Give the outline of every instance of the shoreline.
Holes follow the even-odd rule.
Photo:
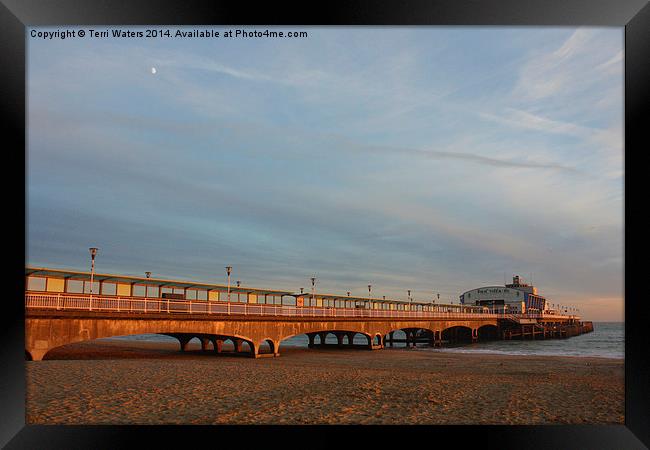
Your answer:
[[[600,356],[586,355],[568,355],[537,353],[529,353],[527,354],[502,352],[497,350],[477,350],[463,351],[461,346],[457,348],[449,348],[437,349],[435,350],[444,353],[467,354],[505,356],[511,356],[520,357],[533,356],[555,358],[588,358],[624,361],[625,357],[611,356],[606,356],[598,355]],[[427,348],[418,348],[418,350],[429,351]]]
[[[144,356],[144,352],[149,352],[152,358],[163,356],[170,358],[192,355],[199,357],[209,356],[224,357],[246,357],[242,355],[214,355],[211,350],[202,353],[200,345],[196,341],[189,343],[189,350],[184,353],[180,353],[178,343],[173,341],[160,341],[102,338],[90,343],[84,342],[67,345],[65,348],[55,349],[50,352],[46,360],[67,359],[76,359],[113,358],[118,359]],[[593,360],[610,360],[624,362],[624,357],[580,355],[541,354],[537,353],[525,354],[509,353],[489,350],[485,351],[476,349],[468,351],[462,350],[468,346],[458,346],[432,349],[425,347],[410,348],[396,347],[387,347],[381,350],[374,350],[374,352],[399,351],[403,352],[464,355],[480,357],[504,357],[544,359],[562,359],[573,360],[577,358],[584,361]],[[284,344],[280,348],[280,354],[308,351],[328,351],[321,349],[309,349],[303,346]],[[338,352],[343,351],[366,351],[362,350],[331,349],[330,351]]]
[[[66,346],[65,349],[55,349],[48,355],[48,359],[73,359],[73,355],[77,355],[82,359],[90,359],[96,357],[109,357],[108,348],[115,348],[137,350],[142,350],[146,349],[170,352],[179,350],[177,341],[168,340],[141,340],[102,338],[90,343],[78,343]],[[387,347],[378,351],[407,351],[424,352],[440,354],[449,354],[506,357],[510,356],[525,358],[529,357],[544,358],[555,358],[611,360],[624,362],[624,357],[611,356],[577,355],[533,353],[524,354],[497,350],[472,349],[467,351],[468,345],[460,345],[456,347],[433,348],[425,347],[410,348],[396,347]],[[285,353],[288,349],[291,353],[295,350],[307,350],[307,346],[293,345],[285,342],[280,348],[280,354]],[[191,351],[200,354],[200,344],[191,341],[190,346]],[[118,359],[129,356],[129,352],[116,351],[114,357]],[[99,348],[94,349],[95,343]],[[82,347],[89,344],[91,347]],[[211,354],[211,349],[206,353]],[[223,355],[225,357],[234,355]],[[156,357],[157,353],[151,356]],[[318,351],[322,349],[312,349]]]
[[[495,355],[392,349],[375,350],[280,348],[281,357],[252,359],[201,351],[198,342],[183,354],[176,343],[107,340],[77,343],[53,350],[44,361],[26,361],[27,387],[27,424],[454,424],[624,424],[624,366],[622,360],[594,357]]]

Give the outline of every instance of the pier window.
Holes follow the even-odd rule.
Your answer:
[[[92,293],[94,294],[98,294],[99,292],[100,283],[97,281],[93,281],[92,286]],[[84,281],[84,293],[90,294],[91,292],[91,282],[89,281]]]
[[[49,278],[48,276],[46,283],[46,290],[49,292],[64,292],[65,280],[61,278]]]
[[[186,298],[190,300],[207,300],[207,291],[205,290],[193,289],[187,289],[186,294]]]
[[[147,297],[158,298],[159,296],[159,287],[157,286],[147,286],[146,289],[146,295]]]
[[[113,296],[116,295],[117,291],[117,287],[115,283],[113,283],[105,282],[101,284],[101,294],[104,295],[109,295]]]
[[[209,301],[219,301],[220,299],[220,292],[215,290],[212,290],[208,292],[208,297]]]
[[[161,296],[162,298],[162,294],[169,294],[173,293],[173,289],[169,287],[162,287],[161,290]]]
[[[131,285],[126,283],[118,283],[117,286],[117,295],[120,296],[131,296]]]
[[[27,290],[30,291],[45,291],[46,289],[46,278],[42,277],[28,277],[27,280]]]
[[[144,285],[134,285],[133,288],[133,296],[136,297],[145,297],[146,295],[146,286]]]
[[[79,280],[73,280],[71,279],[67,281],[66,292],[71,293],[82,293],[83,291],[83,281]]]

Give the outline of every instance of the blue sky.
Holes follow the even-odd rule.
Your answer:
[[[28,37],[27,263],[31,265],[89,269],[88,246],[98,246],[97,271],[141,275],[149,269],[154,275],[223,283],[226,265],[234,266],[234,277],[247,285],[291,290],[309,286],[309,276],[317,275],[319,292],[366,294],[371,283],[374,295],[405,299],[410,288],[416,300],[427,300],[439,291],[442,300],[458,302],[460,292],[484,285],[500,284],[515,273],[529,279],[553,302],[579,306],[585,316],[594,320],[623,320],[623,28],[476,27],[276,27],[271,30],[305,30],[310,36],[299,39],[40,39]]]

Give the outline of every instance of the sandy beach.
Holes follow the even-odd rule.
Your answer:
[[[46,360],[26,363],[27,389],[27,424],[439,424],[619,424],[624,422],[624,362],[620,359],[534,356],[484,355],[400,349],[366,350],[312,349],[281,347],[281,357],[257,359],[202,353],[197,345],[190,352],[180,353],[176,344],[104,340],[71,345],[52,351]]]

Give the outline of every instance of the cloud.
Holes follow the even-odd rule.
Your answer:
[[[598,85],[613,75],[620,75],[622,66],[622,31],[619,35],[620,42],[613,41],[611,32],[603,29],[585,28],[578,28],[556,49],[546,52],[532,52],[529,61],[521,67],[519,79],[513,90],[513,95],[526,101],[536,101],[548,98],[554,98],[558,99],[577,91],[583,91]]]
[[[428,150],[403,149],[399,151],[419,155],[428,159],[444,159],[474,162],[478,164],[502,168],[529,169],[548,169],[571,173],[579,173],[579,170],[575,168],[556,163],[550,163],[532,162],[502,159],[475,154],[462,152],[455,152]]]

